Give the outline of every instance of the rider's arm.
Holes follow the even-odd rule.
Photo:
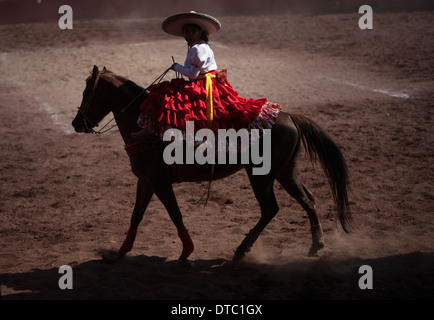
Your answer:
[[[199,76],[200,72],[200,68],[199,67],[195,65],[191,65],[190,67],[186,67],[179,64],[175,64],[174,70],[191,79],[195,79]]]
[[[194,46],[189,49],[186,60],[184,66],[179,64],[175,64],[175,71],[179,72],[183,75],[191,79],[195,79],[199,76],[201,68],[206,63],[207,57],[206,51],[202,49],[198,46]]]

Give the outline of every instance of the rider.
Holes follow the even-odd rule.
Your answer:
[[[165,130],[171,128],[178,128],[185,134],[186,122],[192,120],[195,125],[195,130],[206,128],[212,129],[215,133],[219,129],[227,129],[232,128],[237,129],[246,128],[256,120],[260,114],[262,108],[267,102],[267,98],[255,99],[247,99],[239,96],[228,81],[226,70],[218,70],[213,51],[208,44],[209,35],[219,31],[221,27],[220,22],[215,18],[206,14],[192,12],[173,15],[163,22],[163,30],[169,34],[184,37],[188,45],[187,56],[183,66],[175,62],[170,68],[189,79],[177,78],[148,87],[149,94],[141,106],[141,114],[138,120],[138,126],[145,129],[132,134],[136,139],[143,139],[151,133],[158,136],[162,139]],[[275,108],[270,111],[275,117],[264,117],[273,123],[281,107],[273,104]]]

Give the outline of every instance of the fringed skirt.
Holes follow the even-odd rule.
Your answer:
[[[153,85],[148,88],[150,93],[140,107],[142,112],[138,120],[138,125],[143,128],[147,128],[162,139],[166,129],[176,128],[185,133],[187,121],[194,121],[194,131],[207,128],[207,112],[205,79],[187,80],[180,78]],[[227,74],[226,70],[210,72],[216,76],[212,80],[213,119],[211,128],[216,134],[219,129],[269,129],[274,123],[281,108],[279,104],[268,103],[266,98],[256,99],[249,99],[239,96],[227,79]]]

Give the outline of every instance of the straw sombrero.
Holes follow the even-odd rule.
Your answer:
[[[195,24],[199,26],[202,30],[206,31],[208,35],[216,32],[220,30],[221,26],[220,22],[215,18],[209,15],[202,13],[198,13],[194,11],[191,11],[187,13],[181,13],[171,16],[164,20],[162,26],[164,31],[169,34],[176,36],[182,36],[182,26],[189,24]]]

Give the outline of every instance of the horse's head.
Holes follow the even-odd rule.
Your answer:
[[[110,112],[109,102],[107,100],[107,92],[106,94],[100,80],[101,74],[97,66],[94,66],[92,72],[91,70],[90,75],[86,80],[86,86],[83,92],[83,96],[81,104],[78,110],[77,114],[72,122],[72,125],[76,132],[94,133],[93,128],[97,126],[102,119]],[[105,66],[102,72],[106,71]]]

